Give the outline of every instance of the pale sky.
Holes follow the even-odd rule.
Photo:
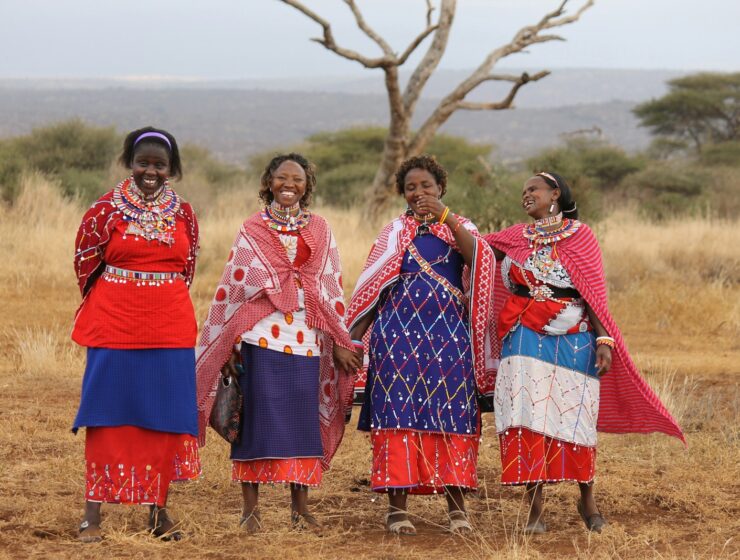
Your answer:
[[[320,26],[276,0],[0,0],[0,78],[96,78],[151,76],[216,79],[277,78],[315,76],[368,76],[357,63],[347,62],[308,39],[320,34]],[[528,54],[511,57],[500,66],[547,68],[577,67],[740,71],[740,0],[596,0],[596,5],[576,23],[560,30],[567,42],[535,45]],[[450,45],[440,67],[451,69],[476,67],[488,51],[507,41],[521,25],[535,22],[544,12],[555,7],[559,0],[459,0]],[[424,0],[356,0],[370,22],[399,52],[424,27]],[[306,4],[332,22],[338,43],[373,56],[378,49],[360,34],[346,5],[340,0],[305,0]],[[570,0],[571,10],[581,5],[582,1]]]

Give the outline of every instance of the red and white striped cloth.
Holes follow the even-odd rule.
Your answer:
[[[601,380],[599,413],[597,425],[598,431],[612,433],[642,433],[661,432],[678,438],[686,444],[682,430],[637,369],[628,352],[622,335],[608,309],[607,302],[607,290],[600,249],[593,231],[585,224],[581,224],[577,232],[567,238],[557,242],[557,252],[575,287],[594,312],[615,342],[611,369]],[[485,235],[484,239],[519,263],[523,263],[533,251],[523,233],[527,224],[516,224],[500,232]],[[509,294],[501,282],[496,282],[494,311],[496,318]],[[500,279],[500,270],[496,273]]]
[[[345,308],[339,255],[335,239],[326,221],[313,213],[309,223],[300,232],[312,252],[308,260],[295,268],[280,241],[278,232],[267,227],[260,214],[256,213],[245,221],[240,230],[230,253],[201,333],[196,355],[199,444],[204,446],[207,425],[221,369],[231,355],[233,344],[259,321],[276,310],[286,313],[295,312],[299,306],[295,277],[297,273],[304,291],[307,325],[321,332],[323,339],[320,372],[320,425],[324,452],[323,465],[327,468],[343,436],[345,407],[351,402],[352,378],[335,371],[332,357],[334,343],[353,351],[353,346],[344,321]]]

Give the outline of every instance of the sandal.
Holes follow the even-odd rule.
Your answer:
[[[101,542],[103,538],[101,532],[100,525],[91,525],[89,521],[85,520],[79,525],[78,541],[85,543],[94,543]]]
[[[255,509],[249,515],[245,516],[241,516],[239,522],[239,527],[246,526],[246,532],[249,534],[254,534],[258,532],[262,529],[260,513]]]
[[[448,532],[456,534],[462,534],[469,533],[473,530],[468,518],[467,512],[460,510],[453,510],[448,512],[449,523]]]
[[[598,512],[587,517],[585,514],[581,500],[577,501],[577,510],[589,531],[601,533],[603,528],[607,523],[605,519],[600,512]]]
[[[390,519],[392,516],[401,514],[408,515],[408,512],[403,510],[396,510],[385,514],[385,523],[387,531],[392,534],[400,536],[416,536],[416,530],[414,526],[408,518],[390,523]]]
[[[525,535],[542,534],[546,533],[547,530],[546,525],[540,518],[535,521],[531,521],[524,527],[523,532]]]
[[[291,511],[291,524],[293,529],[298,530],[309,530],[318,536],[322,536],[322,526],[312,514],[307,512],[303,513],[300,513],[296,511]]]
[[[149,530],[151,535],[166,542],[173,541],[179,541],[183,539],[184,533],[176,528],[178,524],[176,523],[168,516],[166,508],[160,508],[155,506],[150,510],[149,519]]]

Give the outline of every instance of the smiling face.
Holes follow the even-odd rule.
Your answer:
[[[280,205],[286,207],[290,207],[299,202],[306,192],[307,182],[306,173],[302,166],[294,161],[286,160],[278,166],[272,175],[270,190],[276,202]]]
[[[433,196],[437,198],[441,197],[442,191],[441,187],[436,181],[434,176],[427,170],[418,168],[414,168],[409,170],[404,178],[404,198],[411,209],[417,214],[421,214],[418,208],[418,204],[419,198],[423,195]]]
[[[163,145],[156,143],[142,143],[136,147],[133,155],[131,167],[134,180],[138,188],[146,195],[154,194],[165,182],[169,178],[171,171],[169,151]]]
[[[522,205],[529,216],[535,219],[540,219],[551,215],[549,210],[552,204],[556,203],[553,214],[559,211],[558,202],[560,195],[560,189],[553,189],[541,176],[533,176],[525,184],[522,193]]]

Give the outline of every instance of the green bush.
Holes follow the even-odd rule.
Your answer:
[[[703,165],[713,166],[718,165],[740,167],[740,141],[729,141],[716,144],[712,144],[705,146],[700,156],[700,160]]]
[[[681,163],[654,162],[641,171],[632,175],[626,179],[623,185],[626,196],[638,201],[642,212],[652,219],[664,219],[702,209],[705,191],[705,186],[710,180],[709,175],[700,168],[694,167]]]

